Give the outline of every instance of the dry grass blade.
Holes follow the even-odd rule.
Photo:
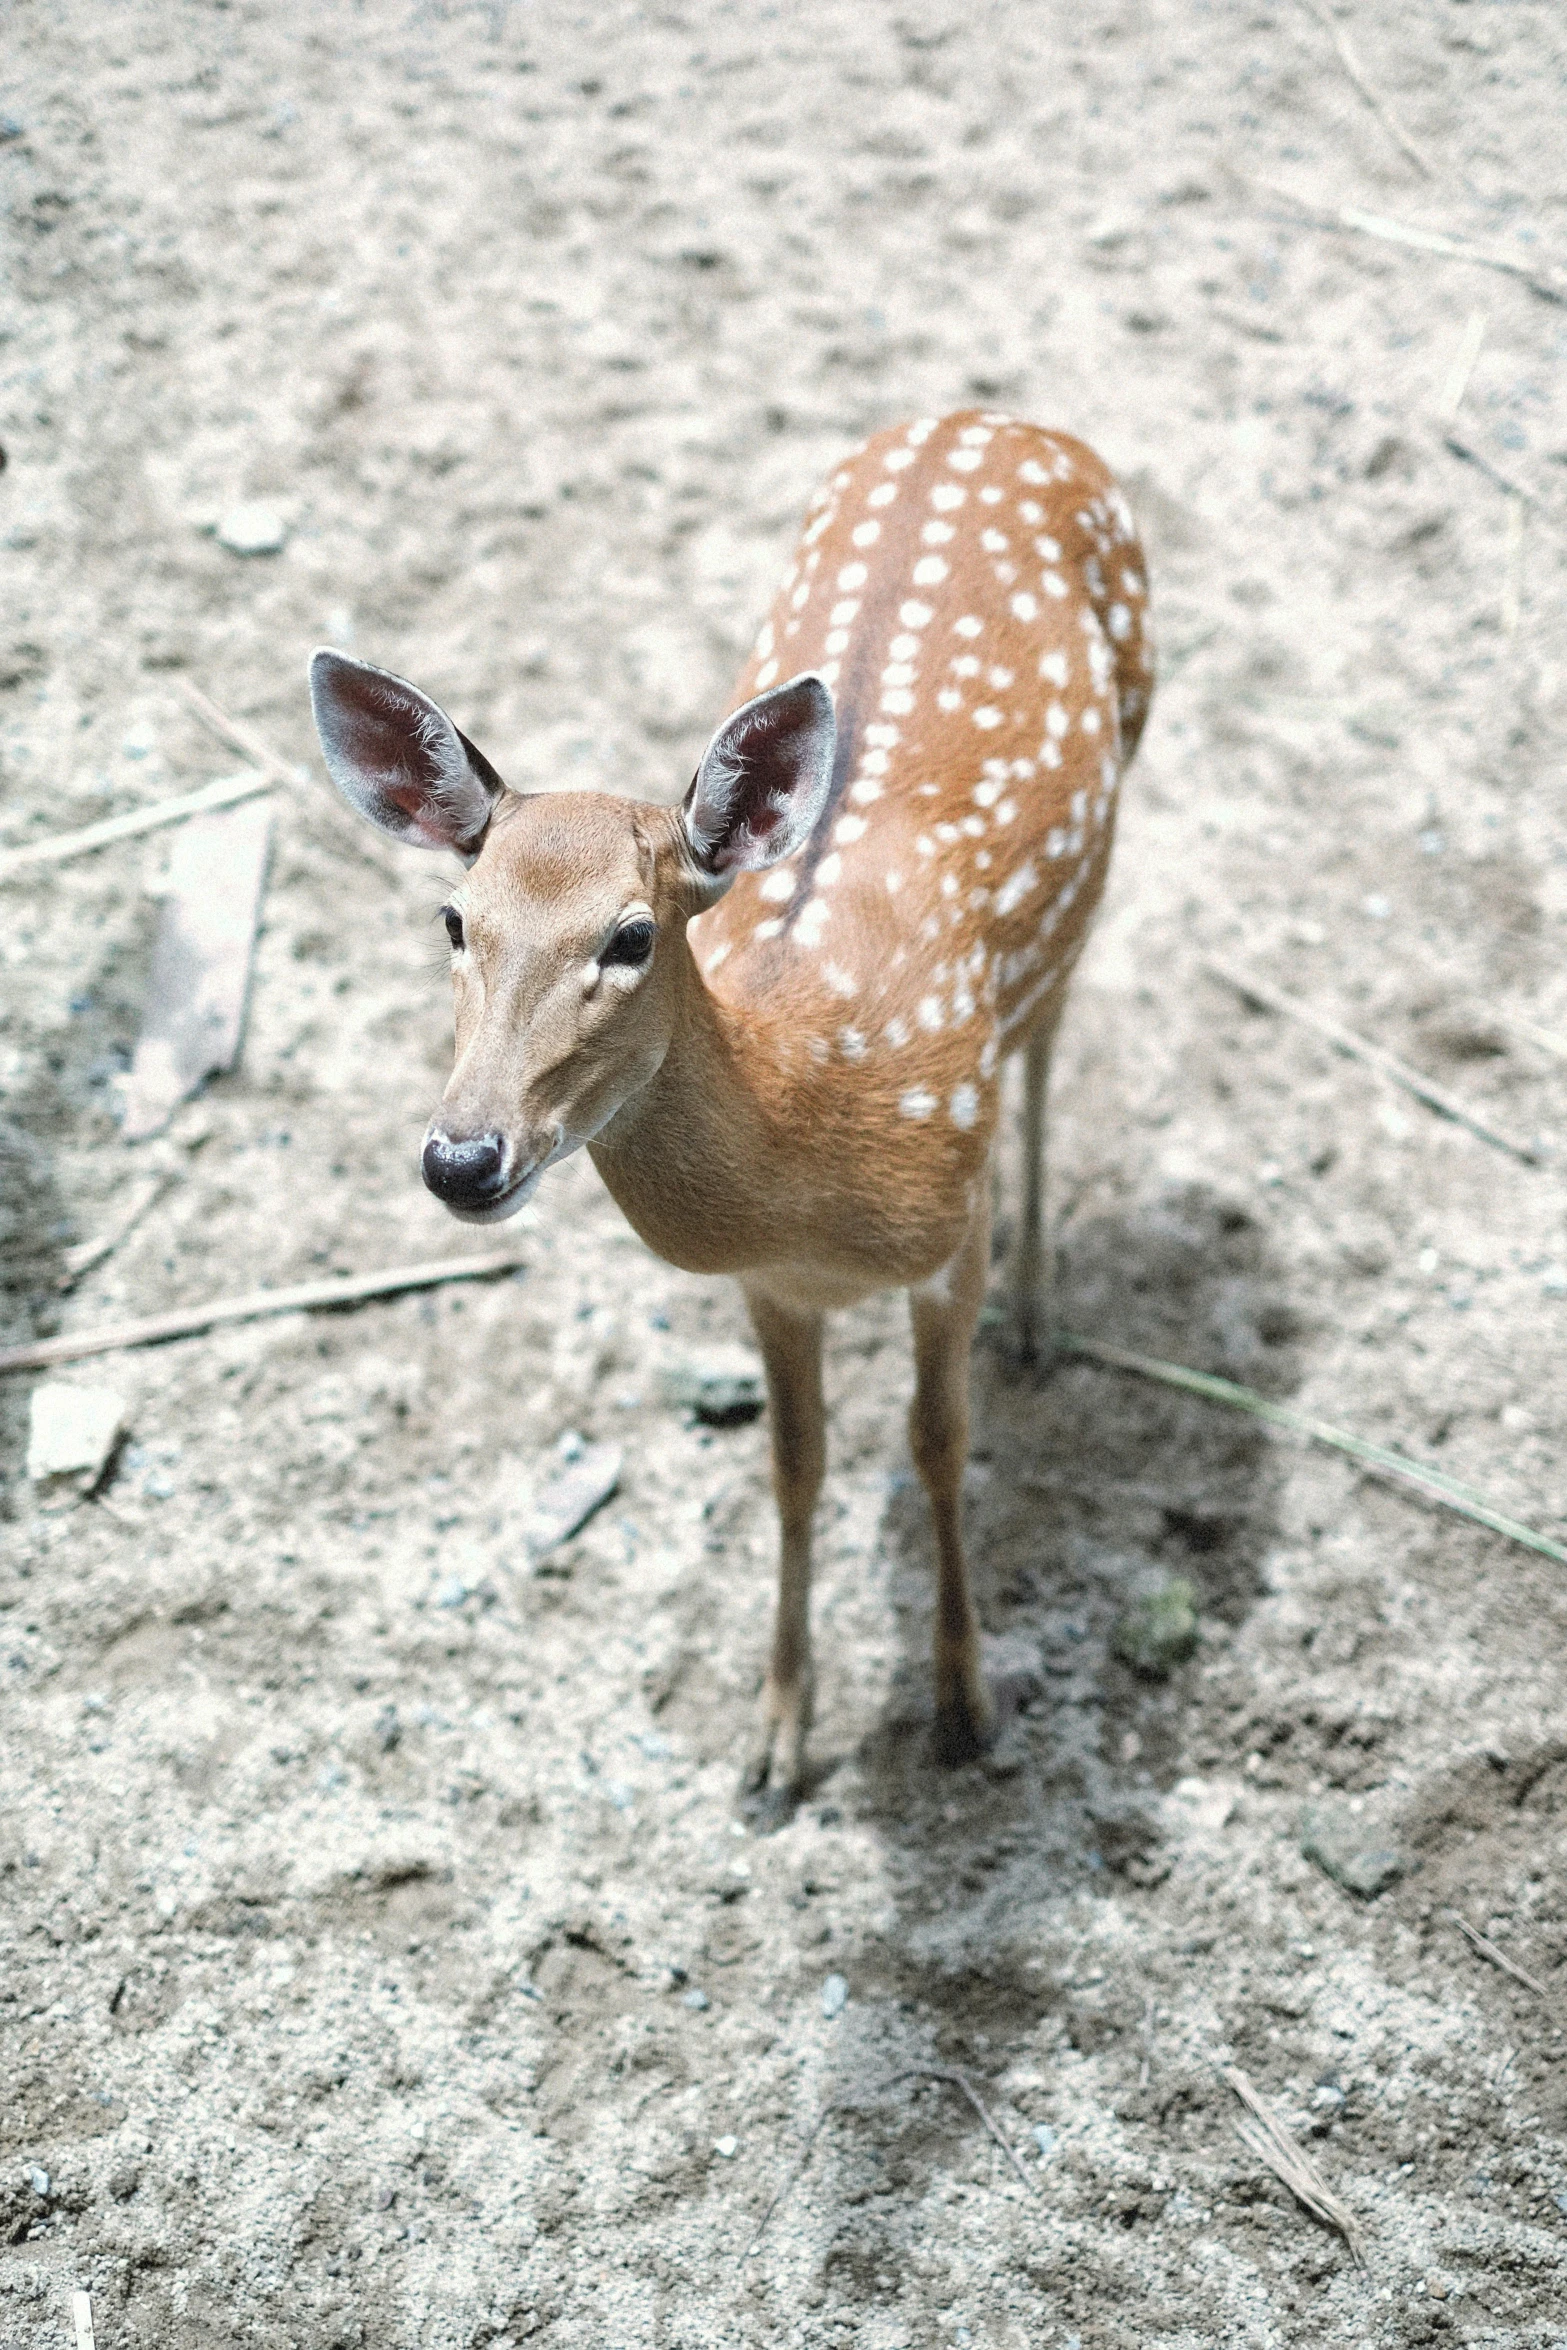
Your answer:
[[[1324,210],[1277,183],[1260,180],[1254,184],[1288,206],[1296,223],[1344,230],[1452,260],[1492,269],[1518,278],[1544,299],[1567,305],[1567,274],[1525,263],[1512,255],[1450,233],[1429,229],[1351,207]]]
[[[1030,2195],[1037,2196],[1038,2190],[1016,2152],[1000,2130],[967,2075],[954,2068],[919,2066],[904,2068],[880,2081],[866,2094],[877,2098],[907,2080],[929,2080],[957,2088],[966,2098],[990,2137],[1002,2152]],[[749,2259],[776,2213],[805,2172],[817,2142],[828,2121],[843,2111],[864,2111],[858,2100],[846,2098],[828,2104],[814,2122],[797,2160],[768,2203],[740,2260]]]
[[[1379,1071],[1442,1116],[1463,1127],[1480,1139],[1531,1167],[1541,1165],[1540,1153],[1482,1120],[1465,1102],[1376,1044],[1287,993],[1215,957],[1207,957],[1202,968],[1243,997],[1268,1010],[1306,1026],[1343,1053]]]
[[[1540,1028],[1528,1022],[1516,1019],[1505,1019],[1501,1024],[1515,1034],[1558,1060],[1567,1060],[1567,1037]]]
[[[1435,176],[1432,164],[1398,121],[1391,108],[1365,75],[1346,35],[1326,7],[1319,5],[1317,0],[1304,0],[1305,6],[1330,35],[1347,77],[1403,154],[1428,178]]]
[[[1236,2123],[1238,2133],[1251,2150],[1283,2183],[1307,2212],[1321,2224],[1339,2233],[1357,2264],[1363,2260],[1363,2231],[1350,2210],[1332,2190],[1305,2151],[1289,2133],[1243,2072],[1233,2067],[1221,2067],[1222,2076],[1255,2119]]]
[[[1475,1951],[1541,1999],[1550,1997],[1547,1987],[1515,1962],[1498,1946],[1455,1911],[1447,1911],[1446,1915]]]
[[[274,777],[256,772],[250,775],[220,778],[192,791],[68,832],[0,851],[0,881],[43,864],[63,862],[110,844],[225,807],[274,788]]]
[[[1244,1412],[1272,1426],[1348,1456],[1373,1472],[1395,1477],[1431,1499],[1537,1553],[1567,1566],[1567,1547],[1499,1511],[1485,1496],[1421,1462],[1285,1407],[1237,1383],[1066,1330],[1056,1330],[1055,1343],[1062,1352],[1121,1369]]]
[[[1484,453],[1452,431],[1443,434],[1443,444],[1449,453],[1478,470],[1500,491],[1519,506],[1528,510],[1558,541],[1563,536],[1560,526],[1547,512],[1537,494],[1516,481],[1498,467]]]
[[[526,1263],[529,1252],[516,1246],[491,1255],[432,1261],[364,1276],[338,1276],[276,1290],[262,1290],[75,1334],[46,1339],[0,1350],[0,1374],[28,1371],[205,1332],[221,1326],[293,1312],[337,1308],[403,1292],[507,1273]]]

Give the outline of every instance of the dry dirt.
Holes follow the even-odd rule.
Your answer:
[[[6,1313],[10,1336],[466,1246],[416,1181],[416,1145],[448,1053],[439,867],[353,828],[312,763],[304,657],[324,637],[422,680],[515,781],[674,794],[685,781],[817,476],[867,429],[980,398],[1084,434],[1120,469],[1148,536],[1165,675],[1056,1069],[1052,1179],[1070,1324],[1236,1377],[1438,1464],[1561,1534],[1567,1065],[1530,1031],[1566,1034],[1566,314],[1516,277],[1332,225],[1336,206],[1457,232],[1527,265],[1567,264],[1567,26],[1551,0],[1370,0],[1343,23],[1434,175],[1401,155],[1306,6],[1190,0],[744,7],[26,4],[4,12],[0,756],[12,843],[232,771],[179,694],[190,678],[302,765],[282,805],[243,1066],[134,1151],[114,1115],[146,977],[165,835],[4,885]],[[821,1541],[819,1786],[790,1825],[760,1835],[735,1800],[771,1596],[765,1423],[715,1433],[660,1402],[658,1363],[744,1337],[737,1297],[650,1261],[579,1159],[540,1194],[518,1278],[110,1358],[133,1435],[101,1497],[46,1514],[21,1474],[27,1380],[5,1382],[0,2341],[66,2350],[71,2288],[91,2287],[101,2348],[554,2345],[1558,2345],[1567,2341],[1567,1595],[1561,1567],[1215,1410],[1085,1364],[1021,1378],[988,1338],[977,1353],[971,1533],[986,1631],[1044,1678],[1019,1776],[939,1771],[926,1748],[929,1543],[901,1435],[910,1371],[898,1300],[844,1318],[831,1354],[835,1452]],[[1233,954],[1403,1053],[1554,1156],[1521,1166],[1203,976],[1210,952]],[[621,1494],[538,1576],[519,1543],[529,1489],[565,1430],[625,1447]],[[1361,2270],[1240,2141],[1221,2061],[1245,2068],[1365,2225]],[[1109,1646],[1119,1612],[1173,1571],[1200,1592],[1202,1647],[1166,1684],[1137,1682]],[[1403,1852],[1407,1874],[1364,1902],[1301,1856],[1314,1803]],[[57,1265],[160,1151],[177,1179],[129,1243],[64,1300]],[[1486,319],[1459,426],[1490,472],[1444,446],[1441,398],[1472,311]],[[232,555],[211,525],[245,497],[283,513],[281,555]],[[898,2073],[961,2065],[1026,2165],[1025,2188],[957,2092]],[[1547,1986],[1542,2000],[1472,1953],[1445,1916],[1455,1907]],[[748,2250],[815,2121],[838,2100],[801,2179]]]

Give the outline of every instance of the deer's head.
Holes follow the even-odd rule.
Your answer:
[[[836,733],[830,693],[815,675],[800,676],[744,705],[718,727],[680,809],[590,793],[512,793],[483,755],[432,700],[397,676],[325,649],[311,661],[312,704],[328,770],[349,803],[384,831],[413,846],[454,852],[468,869],[441,909],[451,944],[456,1023],[456,1063],[421,1152],[424,1182],[459,1218],[498,1221],[522,1206],[547,1166],[594,1138],[658,1074],[676,1030],[682,991],[693,975],[685,925],[727,889],[737,871],[777,864],[806,841],[829,796]]]

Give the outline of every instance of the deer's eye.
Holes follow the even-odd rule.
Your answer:
[[[601,965],[641,966],[647,962],[652,953],[656,928],[650,919],[639,918],[624,924],[613,936],[603,950],[600,959]]]
[[[442,915],[450,942],[454,951],[461,951],[465,944],[465,936],[461,914],[454,908],[449,906],[442,909]]]

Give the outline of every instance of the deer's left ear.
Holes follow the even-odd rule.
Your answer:
[[[702,759],[681,813],[694,858],[705,873],[727,878],[740,869],[760,869],[777,863],[804,845],[826,805],[831,785],[835,748],[835,720],[831,695],[820,677],[807,672],[744,704],[719,726]]]
[[[491,765],[434,701],[400,677],[328,649],[316,651],[309,667],[313,711],[329,774],[350,804],[393,838],[424,848],[452,850],[470,861],[479,853],[494,807],[506,788]]]

